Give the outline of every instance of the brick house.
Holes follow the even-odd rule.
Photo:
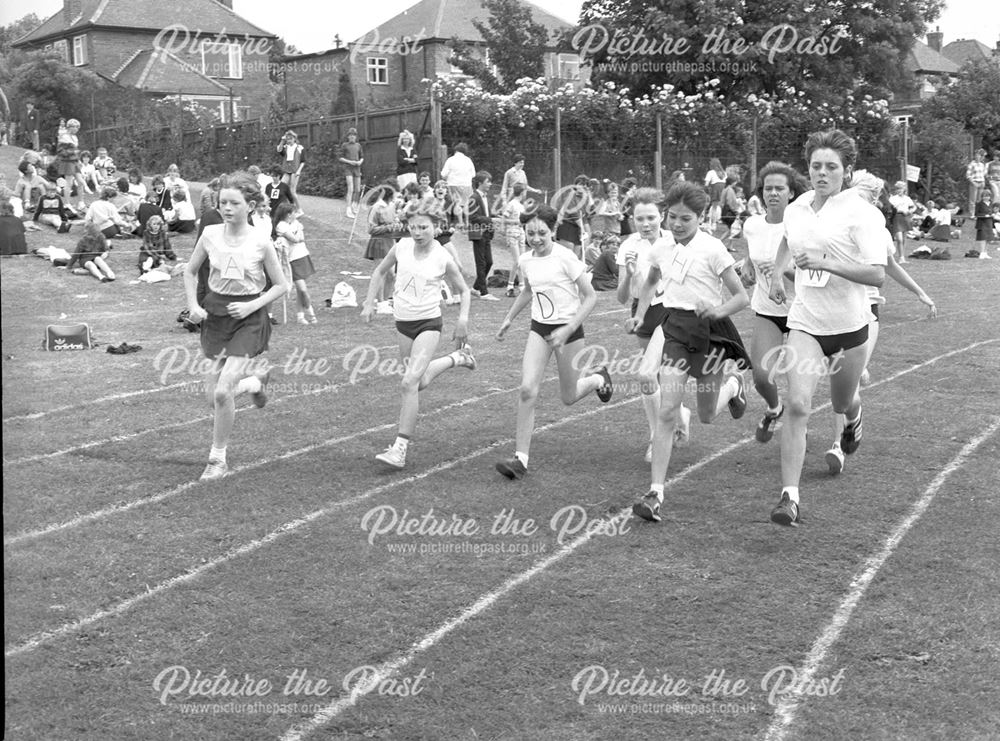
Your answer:
[[[444,76],[461,76],[462,72],[448,61],[452,53],[448,43],[457,38],[480,50],[488,62],[488,54],[481,36],[472,23],[474,18],[487,23],[489,15],[479,0],[422,0],[346,46],[321,52],[283,58],[284,88],[280,95],[284,95],[288,108],[292,109],[308,103],[328,114],[337,98],[344,70],[359,108],[383,108],[395,104],[423,99],[426,90],[421,80]],[[548,29],[550,42],[544,49],[545,77],[583,84],[588,70],[581,70],[579,55],[558,44],[556,40],[575,26],[525,1],[531,8],[533,20]]]
[[[273,94],[268,72],[268,53],[276,36],[246,21],[232,10],[232,0],[180,0],[174,3],[140,2],[133,0],[64,0],[63,8],[12,45],[28,51],[54,50],[63,54],[68,64],[87,68],[117,85],[135,88],[157,97],[180,96],[216,110],[222,121],[265,116]],[[177,20],[190,19],[187,26]]]
[[[924,101],[933,96],[942,82],[958,74],[959,66],[941,54],[941,32],[927,33],[928,44],[915,39],[912,47],[903,58],[903,67],[906,73],[906,81],[894,91],[890,111],[899,120],[911,117]]]

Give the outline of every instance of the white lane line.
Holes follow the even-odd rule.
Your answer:
[[[812,646],[796,676],[795,690],[783,698],[776,708],[773,718],[765,736],[765,741],[780,741],[784,739],[792,723],[803,696],[802,690],[810,685],[816,672],[825,659],[828,651],[837,640],[850,619],[854,610],[878,572],[908,532],[927,510],[934,498],[951,474],[960,468],[979,446],[1000,429],[1000,418],[995,418],[987,428],[963,447],[957,456],[935,477],[919,499],[911,508],[908,515],[898,524],[877,553],[867,559],[861,572],[855,576],[850,584],[850,588],[838,607],[829,623]]]
[[[595,532],[615,532],[632,514],[631,509],[627,508],[614,516],[597,522],[585,532],[551,555],[537,562],[530,568],[510,578],[498,588],[482,596],[462,612],[416,642],[405,652],[380,664],[367,682],[356,684],[348,695],[342,696],[314,715],[310,720],[291,728],[281,737],[282,741],[299,741],[326,724],[376,689],[386,679],[396,674],[409,664],[421,653],[431,648],[450,633],[472,618],[486,611],[507,594],[566,557],[591,540]],[[745,445],[755,438],[748,438],[733,443],[695,462],[665,482],[665,491],[699,469]]]
[[[186,386],[190,382],[181,382],[175,384],[149,389],[127,392],[106,396],[76,404],[59,407],[49,410],[27,414],[10,416],[2,419],[4,423],[15,421],[38,419],[53,414],[80,409],[89,406],[109,401],[113,401],[172,390]]]
[[[180,584],[190,582],[211,570],[241,556],[251,553],[300,528],[349,504],[354,504],[390,490],[418,481],[474,459],[500,446],[512,444],[513,438],[492,442],[458,458],[438,465],[417,474],[374,487],[348,500],[339,501],[283,524],[263,537],[249,542],[182,574],[163,581],[141,593],[124,600],[111,607],[99,611],[50,631],[41,632],[6,650],[5,655],[9,658],[35,649],[42,645],[79,630],[103,619],[120,615],[135,606]],[[536,435],[615,408],[638,401],[638,397],[631,397],[616,403],[603,405],[594,409],[564,418],[536,429]],[[193,481],[184,487],[193,486]]]

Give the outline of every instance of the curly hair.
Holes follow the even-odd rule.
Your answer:
[[[240,170],[221,176],[218,190],[227,189],[239,190],[247,202],[260,202],[262,195],[259,184],[256,179],[248,172],[244,170]]]

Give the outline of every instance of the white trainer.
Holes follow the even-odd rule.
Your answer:
[[[391,445],[384,452],[375,456],[377,461],[394,468],[401,469],[405,467],[406,451],[395,445]]]

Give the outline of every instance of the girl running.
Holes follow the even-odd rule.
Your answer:
[[[400,357],[406,368],[402,381],[402,397],[396,441],[375,459],[394,469],[404,468],[409,443],[415,430],[419,408],[419,392],[426,388],[443,372],[459,366],[475,370],[476,362],[467,343],[467,328],[470,305],[470,292],[457,265],[450,255],[434,238],[435,227],[445,217],[433,198],[409,204],[406,215],[410,236],[399,240],[374,270],[361,316],[369,323],[376,310],[376,295],[385,278],[396,270],[393,307],[399,339]],[[442,357],[433,358],[443,327],[441,311],[441,283],[446,277],[451,285],[458,287],[461,294],[459,316],[453,335],[458,349]]]
[[[831,401],[834,412],[846,414],[847,423],[841,436],[841,447],[848,456],[856,451],[862,438],[862,413],[859,381],[866,362],[869,324],[873,317],[865,285],[880,286],[884,281],[887,258],[885,219],[878,209],[847,188],[857,156],[855,141],[838,129],[811,134],[804,148],[813,190],[792,202],[785,211],[785,239],[778,249],[774,272],[780,275],[795,260],[795,296],[788,313],[789,332],[786,344],[788,392],[785,428],[781,437],[782,494],[770,520],[781,525],[795,525],[800,521],[799,484],[806,448],[807,430],[813,395],[821,378],[829,372]],[[788,299],[782,281],[772,281],[770,298],[781,305]]]
[[[606,367],[595,373],[581,373],[573,361],[585,348],[583,322],[596,304],[596,295],[583,264],[570,250],[553,242],[559,216],[553,208],[542,204],[534,213],[523,215],[528,251],[521,255],[518,265],[523,285],[522,291],[514,301],[496,335],[501,342],[513,321],[530,302],[532,319],[524,353],[514,455],[511,460],[495,464],[497,471],[509,479],[519,480],[526,474],[536,405],[543,376],[551,354],[556,354],[562,402],[570,406],[594,391],[602,402],[609,401],[614,390]]]
[[[794,296],[794,289],[791,282],[783,276],[775,277],[774,266],[778,248],[784,235],[783,221],[785,209],[790,201],[798,197],[808,189],[808,184],[801,175],[787,164],[771,161],[759,172],[760,196],[766,213],[749,217],[743,230],[748,244],[748,258],[740,276],[745,287],[754,287],[750,305],[755,314],[750,351],[755,389],[768,406],[756,430],[756,439],[764,444],[772,439],[775,428],[784,411],[775,381],[781,349],[788,331],[787,325],[788,305]],[[773,280],[785,281],[786,302],[779,304],[770,299],[770,287]]]
[[[699,229],[710,199],[702,188],[692,183],[680,182],[671,187],[666,196],[667,226],[673,237],[673,245],[661,240],[650,253],[651,267],[641,292],[636,315],[625,324],[630,330],[642,324],[655,290],[662,281],[664,317],[655,334],[662,335],[662,352],[659,356],[660,407],[653,442],[650,492],[633,505],[633,513],[644,519],[659,523],[664,483],[672,452],[676,419],[689,375],[698,381],[697,401],[699,418],[709,424],[727,405],[734,420],[742,417],[747,407],[743,376],[733,371],[723,380],[729,360],[735,361],[737,369],[749,362],[739,334],[729,317],[747,306],[749,300],[734,267],[734,260],[721,241]],[[655,343],[651,342],[644,357],[646,364],[654,357]],[[731,295],[727,300],[723,293],[723,286]]]
[[[620,277],[617,292],[619,302],[630,307],[631,316],[635,316],[642,287],[647,279],[651,266],[650,255],[654,247],[662,240],[671,246],[673,239],[669,233],[662,231],[664,192],[650,188],[639,188],[633,194],[633,220],[636,230],[623,241],[616,256]],[[650,353],[651,363],[640,367],[640,391],[649,430],[649,440],[645,456],[646,463],[652,462],[653,439],[659,411],[660,393],[658,381],[659,359],[662,352],[662,332],[657,337],[657,344]],[[642,323],[630,331],[636,335],[644,356],[656,329],[660,326],[666,314],[662,290],[656,290]],[[689,435],[690,410],[682,404],[679,408],[675,434],[675,444],[687,442]]]
[[[287,288],[273,245],[248,222],[248,216],[262,197],[257,181],[245,171],[222,177],[218,208],[224,223],[207,226],[198,241],[184,274],[190,321],[201,324],[201,345],[205,356],[215,362],[206,379],[206,393],[215,410],[212,447],[201,480],[219,479],[228,473],[226,452],[234,421],[236,394],[250,392],[255,407],[263,407],[266,402],[265,388],[270,373],[259,366],[253,369],[251,359],[267,349],[271,328],[266,307],[286,292]],[[209,260],[209,277],[203,306],[197,300],[199,269],[205,260]],[[272,286],[264,291],[268,278]]]

